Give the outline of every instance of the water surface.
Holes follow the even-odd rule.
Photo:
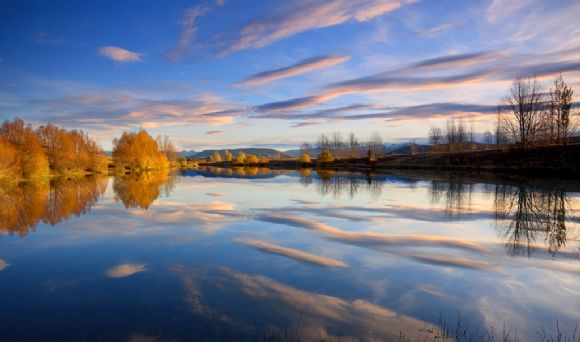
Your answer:
[[[521,340],[535,340],[561,330],[571,336],[580,319],[580,270],[578,229],[580,201],[577,182],[502,179],[496,176],[412,173],[374,175],[326,171],[275,171],[254,168],[191,170],[181,174],[151,174],[57,180],[0,187],[0,341],[38,340],[107,340],[130,341],[179,340],[337,340],[342,337],[366,340],[398,340],[401,333],[410,339],[435,337],[436,326],[458,324],[473,336],[501,335],[504,328]]]

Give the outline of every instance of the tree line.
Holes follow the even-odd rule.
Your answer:
[[[223,155],[218,151],[214,151],[210,156],[208,162],[213,163],[229,162],[233,164],[248,164],[252,165],[259,164],[267,164],[269,161],[267,157],[263,156],[259,156],[252,154],[247,154],[241,151],[235,156],[229,151],[225,149]]]
[[[123,132],[121,136],[113,141],[112,161],[106,155],[98,143],[81,130],[67,130],[49,123],[34,129],[18,118],[13,121],[4,121],[0,127],[0,179],[4,178],[13,180],[37,178],[52,175],[67,175],[79,173],[98,173],[107,171],[111,163],[115,170],[137,172],[169,168],[177,163],[178,153],[174,143],[166,136],[159,136],[155,139],[142,129],[137,132]]]
[[[382,136],[377,132],[372,133],[368,139],[361,139],[351,132],[345,137],[339,132],[334,132],[331,134],[321,134],[314,143],[305,142],[300,146],[299,161],[306,164],[311,163],[311,159],[317,153],[316,161],[320,163],[332,162],[337,159],[353,159],[366,157],[373,161],[385,155]]]
[[[67,130],[51,124],[43,125],[34,130],[30,125],[26,125],[20,118],[13,121],[4,121],[0,128],[0,173],[0,177],[9,177],[13,179],[32,178],[49,175],[50,173],[63,174],[79,172],[98,172],[107,168],[108,161],[101,147],[82,130]]]
[[[561,74],[554,80],[553,87],[546,92],[542,83],[533,77],[517,77],[510,86],[506,94],[498,103],[496,125],[494,134],[489,129],[483,133],[483,142],[487,147],[495,143],[496,147],[506,148],[510,146],[516,146],[520,148],[527,148],[540,145],[566,145],[575,133],[578,126],[577,113],[574,113],[574,91],[565,81]],[[463,119],[450,118],[443,128],[432,126],[429,132],[429,141],[432,146],[432,151],[456,151],[476,148],[472,120],[469,130]]]

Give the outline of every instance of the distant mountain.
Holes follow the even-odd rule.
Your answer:
[[[193,150],[184,150],[180,152],[180,153],[182,157],[190,157],[200,152]]]
[[[397,154],[411,154],[411,150],[412,146],[415,146],[415,152],[418,153],[424,153],[429,151],[431,146],[427,145],[415,144],[401,144],[401,145],[395,148],[391,149],[391,151],[387,151],[387,153],[392,154],[390,153]]]
[[[275,149],[263,148],[241,148],[237,149],[222,149],[216,150],[214,149],[201,151],[190,156],[198,159],[202,159],[210,157],[216,151],[223,155],[226,150],[230,151],[235,157],[241,152],[247,154],[251,154],[259,156],[273,157],[279,154],[283,157],[290,157],[290,155],[284,152],[279,151]]]

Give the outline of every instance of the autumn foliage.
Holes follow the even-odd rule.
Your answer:
[[[21,119],[17,119],[12,122],[5,120],[0,128],[0,171],[0,178],[6,177],[11,179],[28,178],[34,178],[47,175],[51,172],[57,174],[66,174],[72,172],[93,172],[106,169],[108,162],[102,150],[95,141],[89,138],[85,132],[76,130],[68,131],[50,124],[41,126],[35,131]]]
[[[126,169],[136,172],[165,169],[170,167],[169,161],[167,156],[160,148],[156,140],[151,137],[145,130],[142,129],[137,132],[123,132],[120,138],[113,140],[113,152],[112,150],[113,161],[116,167]]]

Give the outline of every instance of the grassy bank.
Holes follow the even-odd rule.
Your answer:
[[[320,163],[314,158],[311,163],[303,163],[296,159],[289,159],[271,160],[266,163],[252,163],[240,164],[229,161],[214,163],[200,163],[201,166],[234,167],[241,166],[295,169],[307,167],[312,168],[357,171],[380,170],[425,170],[478,171],[521,174],[548,175],[556,175],[564,177],[575,177],[580,170],[580,144],[564,146],[543,146],[525,149],[495,150],[486,150],[455,152],[434,152],[411,154],[391,155],[371,161],[367,158],[337,159],[331,162]]]

